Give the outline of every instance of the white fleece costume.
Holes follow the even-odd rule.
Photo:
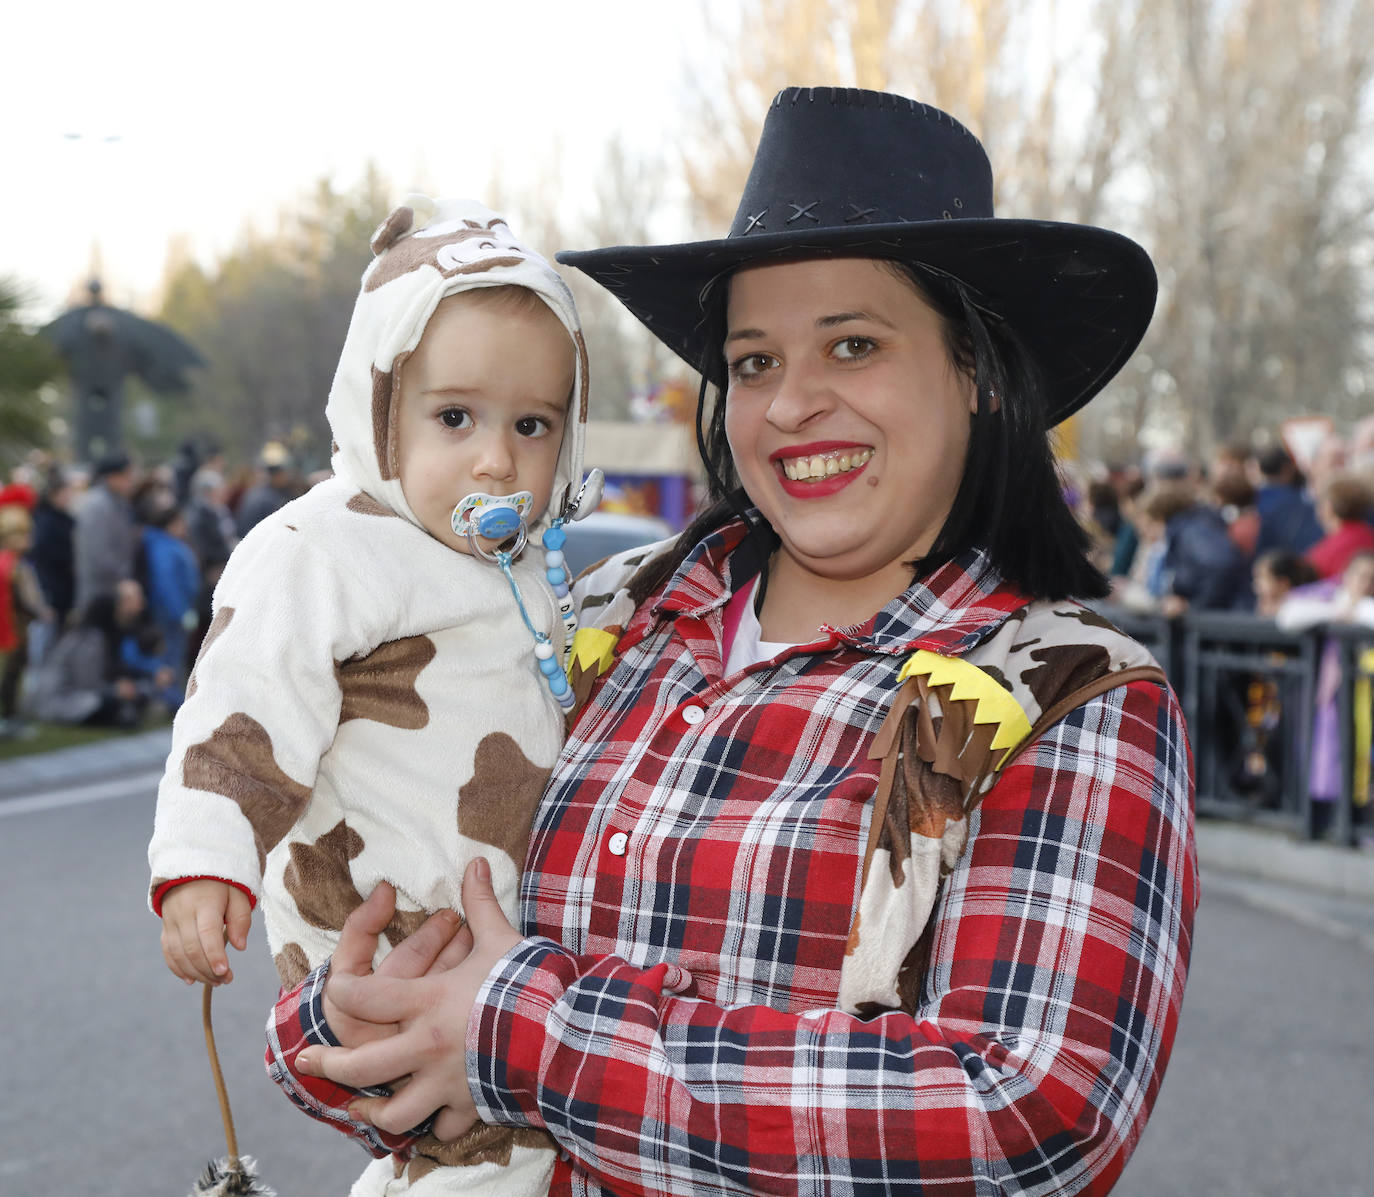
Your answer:
[[[563,630],[537,537],[576,492],[581,472],[587,393],[585,352],[571,292],[545,261],[517,243],[501,218],[478,204],[411,197],[378,231],[328,401],[335,476],[257,525],[234,552],[215,591],[213,621],[177,717],[149,850],[154,910],[173,881],[203,876],[227,880],[259,898],[268,940],[284,984],[293,985],[331,954],[346,916],[383,878],[396,886],[398,914],[384,937],[394,945],[436,908],[460,908],[460,875],[473,856],[488,857],[498,900],[513,922],[531,818],[562,741],[563,713],[537,668],[533,640],[499,567],[448,548],[427,533],[404,500],[396,466],[400,371],[442,297],[477,287],[519,285],[535,291],[561,320],[576,346],[576,380],[549,509],[530,531],[531,546],[513,566],[531,621],[561,649]],[[376,1161],[353,1192],[545,1193],[554,1155],[543,1132],[478,1126],[477,1134],[450,1146],[431,1141],[400,1175],[394,1160]]]

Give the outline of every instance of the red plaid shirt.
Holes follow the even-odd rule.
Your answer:
[[[919,1007],[865,1021],[835,1010],[839,973],[857,896],[878,763],[866,753],[897,689],[896,670],[913,650],[965,653],[1024,603],[976,552],[946,566],[858,628],[842,629],[730,677],[722,677],[721,607],[749,571],[732,529],[699,550],[657,601],[641,608],[567,742],[537,819],[522,892],[526,939],[490,976],[468,1028],[468,1074],[484,1120],[547,1127],[566,1150],[553,1182],[559,1194],[778,1191],[1105,1193],[1120,1173],[1158,1091],[1179,1015],[1197,897],[1190,760],[1175,697],[1152,682],[1119,687],[1079,707],[1009,765],[972,817],[969,846],[943,888]],[[289,1071],[319,1009],[295,990],[278,1005],[269,1062],[294,1099],[339,1122],[337,1095]]]

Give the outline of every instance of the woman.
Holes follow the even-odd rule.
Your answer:
[[[431,1113],[436,1136],[472,1135],[473,1119],[547,1128],[564,1150],[555,1192],[910,1191],[1105,1192],[1119,1175],[1157,1094],[1178,1018],[1196,899],[1187,744],[1176,701],[1144,652],[1066,596],[1106,593],[1056,479],[1045,430],[1092,397],[1129,356],[1150,319],[1156,283],[1143,250],[1104,230],[992,218],[990,167],[976,139],[944,113],[895,96],[839,89],[788,89],[774,101],[731,236],[715,242],[561,255],[611,288],[656,334],[725,391],[699,436],[718,500],[675,543],[613,559],[578,582],[583,622],[573,680],[586,697],[546,791],[526,866],[522,935],[493,913],[480,865],[465,878],[466,929],[434,920],[365,976],[392,895],[376,892],[353,919],[331,969],[281,999],[268,1035],[274,1073],[306,1109],[345,1123],[381,1154]],[[333,1084],[371,1085],[406,1077],[395,1096],[358,1098],[351,1121]],[[374,1192],[395,1173],[419,1192],[424,1178],[402,1158],[373,1165]]]

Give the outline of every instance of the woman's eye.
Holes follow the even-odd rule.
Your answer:
[[[520,436],[532,438],[541,437],[548,434],[551,428],[548,421],[539,417],[525,417],[516,422],[515,429]]]
[[[459,408],[448,408],[441,411],[438,415],[440,422],[446,427],[452,429],[460,429],[468,426],[471,422],[471,417],[465,409]]]
[[[730,364],[730,375],[735,378],[746,379],[759,376],[776,365],[776,359],[766,353],[754,353],[740,357]]]
[[[875,343],[869,338],[857,336],[851,336],[840,341],[831,349],[835,356],[843,360],[854,360],[861,359],[869,355],[876,347]]]

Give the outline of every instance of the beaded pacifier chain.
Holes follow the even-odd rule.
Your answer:
[[[580,519],[594,509],[600,499],[604,477],[600,470],[593,470],[588,475],[576,497],[568,503],[542,536],[546,576],[556,598],[565,631],[563,657],[559,658],[548,636],[534,626],[510,567],[526,546],[528,531],[522,512],[516,505],[493,501],[477,509],[465,510],[466,532],[473,554],[496,564],[502,571],[510,587],[523,621],[535,641],[534,653],[541,673],[550,691],[565,711],[571,709],[575,700],[566,674],[576,622],[563,548],[566,542],[565,524],[570,520]],[[478,541],[478,536],[505,544],[514,538],[512,546],[487,552]],[[461,504],[454,512],[455,531],[459,527]]]

